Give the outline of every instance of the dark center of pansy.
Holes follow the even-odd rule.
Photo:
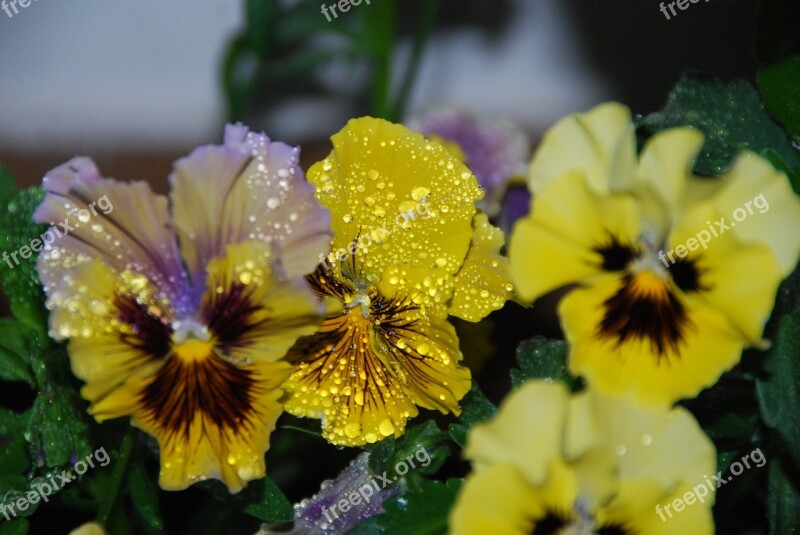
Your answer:
[[[251,333],[261,327],[258,312],[262,309],[252,303],[252,287],[234,283],[222,291],[209,293],[202,303],[198,320],[168,321],[157,306],[141,304],[134,296],[118,294],[115,301],[118,321],[128,326],[120,336],[122,342],[136,349],[151,360],[163,362],[149,382],[137,396],[144,414],[163,430],[172,434],[183,434],[187,439],[197,415],[219,427],[237,432],[248,427],[258,387],[255,375],[247,362],[233,362],[230,351],[252,344]]]
[[[192,423],[198,413],[207,421],[213,422],[218,428],[237,431],[248,425],[248,417],[251,413],[257,386],[251,371],[231,364],[217,355],[214,342],[189,339],[173,348],[173,352],[151,382],[141,392],[140,397],[145,413],[163,429],[175,434],[182,433],[188,440]]]
[[[625,527],[624,525],[615,523],[600,525],[596,525],[592,518],[580,516],[574,517],[550,510],[542,516],[533,520],[533,524],[531,535],[635,535],[634,531]]]
[[[685,292],[691,292],[708,289],[701,284],[701,271],[696,261],[687,259],[679,259],[675,263],[670,265],[668,269],[672,279],[676,286]]]
[[[642,341],[650,344],[652,350],[659,358],[666,357],[669,351],[677,355],[679,345],[684,339],[684,334],[691,325],[686,308],[679,297],[670,290],[666,280],[649,269],[633,274],[629,274],[621,279],[619,289],[603,303],[603,317],[596,334],[599,339],[615,339],[617,347],[627,342]]]
[[[604,245],[595,248],[595,250],[601,257],[601,268],[606,271],[612,272],[625,270],[636,257],[638,252],[632,247],[621,243],[615,236],[611,235]]]

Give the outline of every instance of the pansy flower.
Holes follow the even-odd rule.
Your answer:
[[[461,355],[455,331],[447,319],[449,314],[474,322],[502,306],[511,291],[506,260],[498,253],[503,244],[503,233],[490,225],[484,213],[476,213],[475,203],[483,194],[472,172],[440,144],[402,126],[374,118],[354,119],[333,138],[334,152],[309,170],[308,176],[322,205],[329,209],[334,233],[330,255],[309,279],[316,293],[334,303],[326,321],[316,334],[299,340],[289,357],[298,366],[283,388],[287,391],[286,410],[294,415],[323,419],[323,435],[334,444],[355,446],[402,434],[407,420],[419,413],[417,407],[459,413],[458,402],[470,388],[470,370],[460,366]]]
[[[51,224],[60,237],[38,258],[38,270],[46,292],[52,338],[67,339],[73,372],[86,383],[81,393],[91,404],[90,411],[98,421],[125,416],[159,441],[161,462],[160,485],[173,491],[207,478],[221,479],[232,493],[265,474],[264,454],[280,411],[280,385],[292,369],[282,358],[299,336],[313,333],[322,320],[319,302],[302,277],[313,270],[320,251],[326,250],[330,239],[328,214],[317,204],[298,164],[298,150],[236,125],[226,128],[224,146],[203,146],[176,163],[171,181],[171,200],[153,193],[145,182],[124,183],[102,177],[91,160],[79,157],[48,173],[43,182],[46,196],[33,216],[37,222]]]
[[[766,160],[748,151],[739,156],[726,174],[709,179],[692,174],[693,163],[704,142],[701,132],[688,128],[671,129],[650,137],[637,159],[636,141],[629,111],[621,105],[607,104],[560,121],[545,137],[530,165],[530,186],[534,194],[531,215],[517,223],[510,242],[511,268],[520,297],[531,300],[563,287],[570,286],[558,309],[570,347],[569,366],[603,393],[626,396],[646,404],[665,404],[696,395],[738,362],[743,347],[765,345],[761,338],[780,281],[794,269],[800,249],[800,235],[792,231],[800,222],[800,204],[785,175],[775,170]]]
[[[498,414],[489,422],[476,425],[468,434],[465,456],[473,462],[473,472],[468,475],[450,516],[450,531],[463,535],[492,533],[497,535],[550,534],[664,535],[676,533],[709,534],[714,532],[711,510],[715,495],[707,485],[708,478],[716,473],[716,455],[712,444],[688,411],[682,408],[642,408],[626,400],[608,398],[590,390],[571,396],[563,384],[537,380],[525,383],[502,403]],[[680,511],[671,508],[676,500],[687,500]]]

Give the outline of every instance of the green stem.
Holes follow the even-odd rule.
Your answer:
[[[110,483],[98,510],[97,517],[97,522],[102,525],[105,526],[112,510],[119,492],[122,482],[127,471],[127,467],[132,453],[136,431],[131,427],[126,433],[121,444],[119,452],[119,456],[113,470]]]
[[[440,5],[440,0],[428,0],[423,3],[423,9],[417,29],[414,40],[411,57],[399,90],[393,113],[395,120],[403,120],[410,95],[415,83],[421,61],[430,35],[437,21]]]
[[[385,0],[375,5],[376,10],[367,23],[373,25],[366,30],[370,39],[374,44],[374,71],[371,101],[372,116],[394,121],[390,99],[391,71],[391,61],[395,45],[396,33],[396,1]]]

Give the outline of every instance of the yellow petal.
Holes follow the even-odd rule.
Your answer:
[[[549,184],[568,173],[577,171],[585,174],[591,187],[597,192],[626,191],[632,189],[636,179],[636,144],[630,112],[626,107],[616,103],[607,103],[598,106],[587,112],[572,115],[561,120],[546,133],[531,162],[529,172],[529,188],[537,194]]]
[[[641,407],[622,399],[604,396],[593,389],[581,395],[591,399],[592,426],[600,431],[595,436],[593,446],[613,451],[617,457],[619,478],[626,480],[642,479],[656,482],[661,489],[672,490],[681,482],[701,482],[704,474],[711,474],[716,468],[716,455],[714,446],[689,411],[679,407],[674,409]]]
[[[549,460],[560,457],[564,446],[563,441],[569,406],[569,394],[564,384],[533,381],[525,384],[504,400],[497,415],[488,422],[476,425],[470,432],[464,455],[479,465],[511,464],[517,467],[529,483],[540,486],[546,478]]]
[[[106,535],[106,532],[103,528],[103,526],[95,522],[89,522],[91,523],[86,523],[71,531],[68,535]]]
[[[279,400],[282,394],[278,387],[292,369],[287,363],[258,362],[245,366],[236,366],[210,354],[191,361],[176,355],[157,373],[141,382],[134,398],[137,407],[132,423],[155,437],[159,441],[161,462],[160,485],[166,490],[181,490],[199,481],[211,478],[220,479],[231,493],[239,492],[249,481],[263,477],[266,471],[264,456],[269,447],[269,437],[282,410]],[[124,403],[121,392],[117,397],[120,404]],[[107,409],[98,405],[97,411]]]
[[[450,532],[467,535],[501,534],[516,535],[535,532],[536,520],[545,518],[550,512],[570,510],[578,492],[577,483],[573,475],[561,463],[554,463],[547,485],[533,486],[514,466],[501,464],[488,467],[468,476],[451,512],[449,520]]]
[[[714,523],[711,508],[715,496],[705,488],[708,497],[704,497],[702,502],[695,498],[690,501],[679,511],[672,509],[674,500],[678,499],[683,500],[692,489],[691,484],[682,483],[669,492],[664,492],[663,488],[651,481],[624,481],[621,486],[619,493],[608,506],[599,510],[597,516],[599,521],[611,524],[621,524],[634,533],[645,535],[672,535],[676,533],[688,533],[700,535],[710,535],[714,533]],[[704,480],[700,479],[694,485],[701,485]],[[699,493],[704,492],[698,488]]]
[[[685,196],[687,186],[694,177],[692,171],[695,160],[703,145],[704,137],[702,133],[695,129],[686,127],[669,129],[654,135],[647,141],[640,155],[639,172],[641,181],[656,190],[673,212],[682,209],[686,203],[695,200]]]
[[[493,311],[501,308],[512,295],[513,288],[510,281],[509,264],[508,259],[499,253],[504,244],[503,231],[491,225],[486,214],[478,212],[473,221],[474,234],[463,265],[455,276],[455,290],[450,313],[468,321],[477,322]]]
[[[682,337],[676,348],[666,347],[664,356],[655,352],[652,339],[632,337],[621,343],[616,336],[597,336],[606,310],[605,303],[620,291],[625,281],[610,275],[594,282],[591,287],[574,289],[560,302],[559,313],[570,347],[569,364],[572,372],[586,376],[591,385],[603,394],[626,397],[640,404],[655,406],[668,406],[678,399],[695,396],[702,389],[715,383],[720,375],[738,362],[746,340],[729,323],[723,315],[697,299],[685,307],[688,313],[686,324],[679,331]]]
[[[680,245],[687,249],[685,261],[693,263],[698,272],[701,289],[696,296],[727,317],[731,324],[754,346],[760,343],[764,327],[774,305],[776,293],[782,278],[776,256],[762,243],[744,242],[736,231],[750,221],[744,222],[716,236],[717,226],[713,223],[722,216],[714,207],[711,201],[697,204],[672,230],[665,251],[670,253]],[[672,257],[678,259],[676,252]]]
[[[458,402],[471,387],[470,371],[458,365],[461,356],[453,327],[445,321],[425,316],[411,303],[388,304],[379,324],[363,316],[361,307],[350,307],[342,314],[328,318],[317,334],[300,340],[292,351],[291,360],[298,363],[294,372],[282,387],[287,391],[286,411],[299,416],[323,419],[323,435],[334,444],[356,446],[403,434],[407,420],[418,413],[417,406],[447,412],[460,413]]]
[[[332,137],[334,150],[328,157],[312,166],[308,173],[309,181],[315,185],[318,199],[331,213],[334,236],[332,248],[335,254],[341,250],[345,257],[352,243],[370,241],[361,261],[363,273],[369,281],[378,281],[388,266],[404,264],[444,268],[453,275],[462,264],[472,236],[472,218],[475,213],[475,203],[483,194],[474,175],[442,146],[402,126],[377,119],[366,117],[352,120],[344,129]]]
[[[282,279],[270,261],[273,257],[270,246],[261,242],[250,241],[227,246],[225,257],[212,260],[207,269],[208,277],[201,307],[201,314],[211,334],[223,351],[236,361],[247,362],[256,360],[275,361],[282,359],[299,337],[313,334],[322,322],[324,308],[303,278]]]
[[[723,177],[719,192],[708,200],[726,220],[727,224],[735,223],[735,233],[739,235],[743,241],[765,244],[777,258],[783,278],[791,273],[796,265],[800,251],[800,234],[796,230],[800,224],[800,199],[793,191],[785,174],[776,170],[768,161],[753,153],[745,152],[738,157],[729,172]]]
[[[570,173],[547,187],[533,199],[531,215],[518,222],[512,234],[509,247],[510,267],[515,289],[523,299],[533,300],[549,292],[571,283],[582,282],[602,273],[602,257],[597,250],[610,244],[612,239],[625,246],[635,247],[643,229],[642,198],[629,195],[600,195],[593,191],[580,173]],[[655,234],[663,232],[660,224],[651,223]],[[659,213],[649,212],[647,220],[656,219]]]

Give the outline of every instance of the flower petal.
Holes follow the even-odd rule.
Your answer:
[[[449,525],[452,533],[467,535],[482,535],[490,533],[500,535],[518,535],[528,533],[536,533],[536,520],[545,518],[554,511],[570,510],[577,493],[577,485],[574,479],[566,472],[546,487],[536,487],[526,480],[516,468],[509,465],[500,464],[487,467],[468,476],[453,508],[450,514]]]
[[[330,238],[328,214],[313,200],[313,190],[306,182],[298,162],[299,150],[279,142],[271,142],[267,135],[250,132],[241,125],[227,125],[223,146],[202,146],[187,157],[177,161],[170,180],[172,188],[173,217],[181,240],[182,252],[194,282],[205,280],[205,268],[212,258],[224,256],[226,245],[251,240],[279,243],[282,251],[281,260],[289,276],[298,276],[310,273],[322,255],[327,254]]]
[[[571,283],[584,282],[604,272],[604,259],[601,250],[615,243],[630,248],[634,248],[643,229],[642,199],[629,195],[600,195],[593,191],[581,173],[569,173],[542,190],[534,199],[531,214],[518,222],[510,239],[509,254],[515,289],[523,299],[533,300],[549,292]],[[663,227],[653,229],[656,234],[663,233]],[[658,212],[651,212],[648,216],[655,219]]]
[[[77,158],[49,172],[42,181],[46,196],[33,215],[36,222],[53,225],[47,232],[55,243],[43,251],[38,260],[38,271],[46,292],[51,295],[62,290],[67,280],[63,275],[71,268],[96,257],[118,272],[129,270],[145,275],[169,300],[178,311],[188,311],[191,306],[189,285],[178,251],[175,236],[170,227],[166,197],[154,194],[146,182],[123,183],[101,177],[93,162],[85,158]]]
[[[549,460],[561,457],[569,406],[569,394],[564,384],[533,381],[526,384],[504,400],[497,415],[491,421],[474,426],[469,435],[464,455],[478,466],[504,464],[515,465],[532,485],[541,485],[546,480]]]
[[[468,321],[477,322],[491,312],[500,309],[512,295],[512,288],[508,259],[499,253],[504,244],[503,231],[491,225],[486,214],[478,212],[473,219],[474,234],[463,265],[455,277],[455,290],[449,313]]]
[[[587,112],[569,116],[556,123],[543,137],[529,168],[529,188],[537,194],[553,181],[572,171],[578,171],[585,174],[591,187],[598,192],[618,192],[631,190],[635,184],[636,142],[630,112],[627,108],[617,103],[607,103],[598,106]]]
[[[329,317],[316,334],[300,340],[293,349],[289,359],[299,364],[284,386],[288,396],[285,404],[287,412],[300,416],[323,419],[323,436],[334,444],[353,446],[375,442],[389,436],[400,436],[404,431],[407,419],[418,414],[417,406],[447,412],[460,412],[458,402],[471,387],[469,370],[458,365],[461,357],[454,329],[449,323],[426,314],[423,307],[410,301],[394,301],[388,300],[373,312],[382,319],[374,324],[371,319],[364,318],[360,307],[347,308],[343,313]]]
[[[371,281],[379,280],[388,266],[404,264],[444,268],[453,275],[462,264],[472,236],[472,219],[475,213],[475,203],[483,194],[474,175],[442,146],[402,126],[378,119],[366,117],[350,121],[346,127],[332,137],[334,151],[308,171],[309,181],[315,185],[319,201],[331,211],[334,237],[332,250],[345,250],[361,237],[378,235],[377,244],[371,247],[362,264],[366,278]]]
[[[698,299],[684,305],[687,322],[676,331],[681,335],[675,346],[665,345],[661,356],[652,349],[654,341],[647,337],[633,335],[621,341],[617,336],[610,335],[598,336],[606,314],[609,300],[619,293],[625,282],[616,276],[610,275],[594,282],[591,287],[574,289],[560,302],[559,313],[570,347],[569,366],[574,373],[585,375],[594,388],[606,395],[627,397],[640,404],[654,406],[671,404],[678,399],[696,396],[702,389],[716,382],[720,375],[738,362],[746,340],[729,323],[727,318]],[[654,310],[641,320],[655,322],[657,318]],[[662,323],[655,323],[652,328],[664,329]],[[662,321],[674,321],[668,317]]]
[[[176,355],[156,373],[129,384],[93,407],[92,412],[100,419],[119,413],[133,413],[133,424],[155,437],[159,441],[161,464],[160,486],[167,490],[182,490],[202,479],[215,478],[224,482],[231,493],[239,492],[249,481],[265,476],[264,454],[269,447],[269,437],[282,410],[278,401],[282,393],[279,387],[292,368],[286,363],[257,362],[246,366],[236,366],[213,355],[206,355],[203,359],[190,362]]]
[[[695,199],[686,198],[685,194],[690,181],[703,180],[693,176],[692,170],[696,159],[704,143],[704,135],[698,130],[686,127],[670,129],[656,134],[648,139],[641,152],[639,166],[639,174],[642,182],[655,189],[674,212],[682,209],[684,204]]]
[[[673,228],[666,247],[670,253],[679,246],[686,248],[686,255],[682,262],[693,263],[697,274],[699,289],[696,296],[727,317],[730,323],[754,346],[760,343],[765,325],[773,308],[777,291],[782,277],[775,255],[762,243],[744,242],[736,231],[749,223],[749,220],[715,237],[706,222],[719,220],[721,215],[714,207],[712,202],[699,203]],[[704,232],[705,244],[697,239],[699,232]],[[694,250],[687,248],[687,244],[692,245]],[[671,258],[680,258],[677,253]]]
[[[200,314],[219,350],[236,362],[265,361],[273,362],[283,358],[299,337],[313,334],[322,323],[324,308],[304,279],[299,277],[282,281],[271,262],[274,258],[270,246],[262,242],[250,241],[227,245],[225,257],[212,260],[208,267],[208,278]]]
[[[745,152],[738,157],[731,169],[725,176],[717,194],[708,199],[721,215],[725,216],[728,223],[735,223],[735,232],[746,242],[753,242],[765,244],[777,258],[783,277],[789,275],[795,267],[800,253],[800,233],[794,231],[800,224],[800,199],[793,191],[785,174],[776,170],[768,161],[753,153]],[[737,212],[745,217],[734,221]]]

